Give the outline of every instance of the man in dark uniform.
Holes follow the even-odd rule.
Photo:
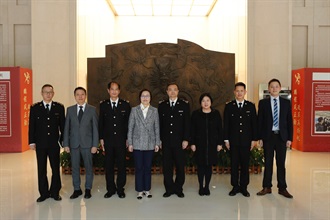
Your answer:
[[[44,100],[31,106],[29,122],[29,144],[31,149],[36,151],[38,172],[38,185],[40,196],[37,200],[37,202],[41,202],[50,197],[57,201],[61,201],[61,196],[58,194],[61,188],[60,169],[60,143],[62,143],[62,136],[64,128],[65,116],[64,106],[60,103],[53,101],[54,91],[52,85],[46,84],[41,88],[41,94]],[[52,171],[51,186],[49,187],[47,176],[47,156],[49,159]]]
[[[184,197],[183,190],[183,185],[185,181],[185,172],[184,168],[185,164],[185,155],[184,150],[188,145],[190,126],[190,111],[189,104],[185,101],[178,98],[179,89],[177,84],[173,83],[167,86],[167,93],[170,99],[160,102],[158,110],[160,119],[160,136],[162,144],[163,154],[163,167],[164,183],[166,192],[163,195],[163,197],[168,197],[175,193],[178,197],[182,198]],[[176,178],[173,182],[173,167],[174,163],[176,168]]]
[[[258,139],[256,107],[255,109],[255,104],[243,99],[246,93],[246,85],[241,82],[237,82],[234,89],[235,100],[232,101],[226,104],[224,112],[224,138],[226,147],[230,150],[231,160],[231,184],[234,188],[229,192],[229,196],[233,196],[240,192],[246,197],[251,196],[247,190],[247,186],[249,183],[249,166],[250,152],[256,144]],[[241,170],[239,173],[239,166]]]
[[[105,198],[109,198],[117,192],[119,198],[125,198],[124,187],[126,183],[126,166],[125,162],[126,158],[128,123],[131,108],[128,102],[118,97],[120,93],[120,85],[116,82],[109,82],[107,90],[111,98],[100,103],[99,126],[99,136],[101,145],[105,151],[105,161],[107,192],[104,196]],[[115,162],[118,170],[116,184],[114,180],[114,170]]]

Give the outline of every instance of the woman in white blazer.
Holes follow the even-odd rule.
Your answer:
[[[135,167],[135,189],[138,193],[137,195],[137,199],[141,199],[145,196],[150,199],[152,196],[150,192],[151,186],[151,171],[153,155],[154,150],[156,153],[159,149],[160,143],[159,120],[158,109],[150,105],[150,103],[152,96],[150,91],[144,88],[139,94],[140,101],[140,105],[132,108],[129,119],[128,133],[128,137],[129,151],[133,152]]]

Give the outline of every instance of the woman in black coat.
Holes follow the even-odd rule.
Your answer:
[[[199,196],[210,195],[209,184],[211,179],[212,173],[212,165],[217,164],[218,157],[216,152],[222,150],[223,138],[222,121],[221,116],[218,110],[211,108],[212,101],[212,97],[207,93],[203,93],[200,97],[199,102],[200,100],[201,108],[196,110],[192,113],[191,139],[191,149],[195,152],[195,156],[197,165],[197,170],[199,185]],[[203,183],[205,178],[205,184]]]

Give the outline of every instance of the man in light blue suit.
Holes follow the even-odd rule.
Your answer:
[[[78,87],[74,90],[74,94],[77,104],[74,105],[67,108],[66,121],[65,121],[63,146],[65,151],[71,154],[72,174],[74,190],[73,194],[69,198],[74,199],[82,195],[82,191],[80,187],[80,157],[82,157],[86,171],[85,194],[84,198],[88,199],[91,198],[91,192],[93,180],[93,167],[92,154],[96,153],[99,141],[98,132],[98,118],[95,107],[90,105],[85,102],[86,98],[86,90],[82,87]]]

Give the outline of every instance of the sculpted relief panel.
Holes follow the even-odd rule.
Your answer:
[[[146,87],[152,92],[153,98],[151,102],[153,106],[158,107],[158,102],[167,98],[166,87],[168,83],[173,82],[178,83],[180,91],[179,97],[189,101],[191,110],[194,110],[200,107],[199,96],[205,92],[209,92],[213,98],[212,106],[217,109],[222,113],[225,103],[233,98],[233,89],[235,81],[235,54],[218,52],[207,50],[194,43],[179,39],[177,44],[166,43],[146,44],[144,40],[111,45],[106,46],[106,58],[88,58],[88,71],[87,78],[88,102],[98,108],[100,101],[109,98],[107,91],[107,85],[109,81],[117,81],[121,86],[121,92],[120,97],[129,101],[132,107],[139,104],[139,91]]]

